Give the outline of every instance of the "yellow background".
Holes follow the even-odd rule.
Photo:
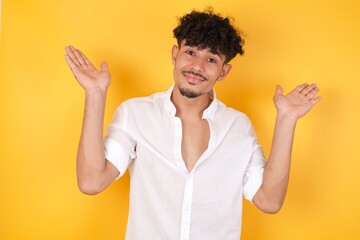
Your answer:
[[[286,92],[302,82],[317,82],[321,89],[322,100],[310,114],[298,122],[295,139],[290,183],[287,198],[282,210],[276,215],[264,215],[248,202],[244,205],[243,240],[255,240],[272,239],[277,240],[360,239],[360,172],[359,152],[360,120],[360,5],[359,0],[306,0],[298,1],[276,0],[254,0],[250,1],[228,0],[167,1],[81,0],[3,0],[2,15],[0,70],[0,195],[0,239],[123,239],[127,220],[129,178],[127,174],[98,196],[87,196],[80,193],[76,186],[75,163],[76,151],[81,128],[84,100],[84,93],[73,77],[64,60],[64,46],[72,44],[81,49],[98,65],[103,59],[108,61],[113,77],[109,91],[105,123],[108,124],[117,105],[126,99],[165,90],[172,84],[172,69],[170,50],[175,41],[172,36],[172,30],[177,23],[177,17],[195,8],[201,10],[211,5],[217,11],[235,18],[236,25],[246,33],[245,57],[239,57],[232,62],[233,68],[228,78],[217,85],[217,96],[228,105],[244,112],[251,118],[266,154],[269,154],[275,115],[272,99],[276,84],[281,84]]]

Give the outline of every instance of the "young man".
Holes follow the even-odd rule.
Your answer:
[[[98,71],[80,51],[71,46],[66,47],[66,60],[79,83],[85,89],[86,97],[84,121],[77,157],[77,175],[80,190],[87,194],[95,194],[101,192],[115,179],[120,177],[128,168],[130,173],[130,207],[126,239],[239,239],[241,230],[242,196],[251,201],[261,210],[268,213],[275,213],[279,211],[284,201],[288,183],[291,151],[296,121],[308,112],[321,98],[315,96],[319,90],[315,85],[304,84],[297,87],[287,95],[283,95],[281,87],[277,87],[274,101],[277,111],[276,123],[270,157],[266,163],[261,147],[258,143],[251,123],[245,114],[227,107],[216,98],[213,88],[216,82],[224,79],[231,69],[230,60],[238,54],[243,54],[243,41],[228,19],[208,11],[204,12],[193,12],[181,18],[179,26],[173,31],[179,45],[172,47],[172,60],[174,67],[174,85],[167,91],[147,97],[131,99],[121,104],[116,111],[112,122],[108,128],[108,135],[103,142],[103,124],[106,94],[110,81],[110,74],[104,61]]]

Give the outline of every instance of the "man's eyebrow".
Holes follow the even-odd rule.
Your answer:
[[[218,56],[221,59],[223,59],[225,56],[218,51],[218,50],[210,48],[209,52],[214,55]],[[205,46],[205,48],[200,46],[194,45],[189,45],[185,44],[184,46],[187,46],[191,48],[199,50],[207,48]]]
[[[214,49],[210,49],[210,53],[212,53],[212,54],[217,56],[221,59],[223,59],[225,56],[219,52],[219,51]]]

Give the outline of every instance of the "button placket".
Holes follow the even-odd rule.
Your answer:
[[[187,173],[188,173],[188,171],[182,157],[181,147],[182,141],[182,123],[180,118],[176,117],[175,116],[173,120],[174,122],[175,133],[174,136],[174,150],[173,150],[176,161],[176,165],[182,170]]]
[[[191,218],[191,212],[193,193],[193,171],[187,176],[184,191],[184,195],[182,211],[181,226],[181,234],[180,239],[183,240],[187,240],[190,238]]]

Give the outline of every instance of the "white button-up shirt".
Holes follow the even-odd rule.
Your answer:
[[[120,105],[116,111],[104,142],[106,159],[112,163],[120,172],[119,178],[128,168],[130,173],[130,205],[126,239],[131,240],[212,240],[240,239],[242,210],[242,196],[251,201],[262,182],[263,172],[265,161],[262,149],[258,143],[251,123],[246,115],[228,107],[216,99],[215,94],[212,103],[203,113],[203,119],[207,119],[210,130],[210,138],[207,150],[201,156],[192,170],[188,171],[181,154],[182,130],[181,119],[175,116],[177,110],[170,100],[173,87],[166,92],[158,93],[148,97],[130,99]]]

